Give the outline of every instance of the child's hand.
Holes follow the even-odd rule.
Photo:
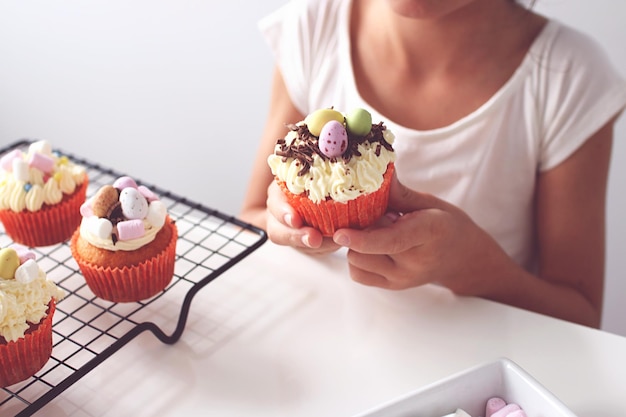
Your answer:
[[[446,286],[456,293],[467,295],[484,295],[492,290],[497,275],[515,265],[490,235],[476,225],[462,210],[433,196],[416,192],[405,187],[394,178],[390,192],[389,213],[375,225],[365,230],[340,229],[333,236],[335,242],[350,249],[348,255],[351,276],[355,281],[368,285],[391,289],[403,289],[430,283],[436,283]]]
[[[275,243],[281,245],[291,246],[307,253],[316,254],[322,254],[332,252],[338,249],[340,246],[333,242],[332,238],[324,238],[319,230],[307,226],[303,226],[302,220],[295,210],[289,205],[286,198],[278,185],[273,181],[268,188],[267,210],[268,208],[267,230],[268,238]]]

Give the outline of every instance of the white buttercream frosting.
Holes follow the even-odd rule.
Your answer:
[[[362,141],[356,148],[358,152],[354,152],[348,159],[340,157],[336,158],[329,158],[317,153],[310,155],[312,159],[307,170],[303,170],[303,163],[301,159],[284,155],[284,148],[302,145],[306,142],[313,143],[317,146],[317,137],[311,136],[301,137],[295,127],[305,126],[303,122],[299,122],[285,137],[284,142],[280,141],[276,144],[274,153],[269,156],[267,161],[272,173],[279,181],[283,181],[290,192],[294,194],[306,193],[309,199],[316,203],[329,198],[339,202],[345,202],[378,190],[383,182],[383,177],[389,164],[395,161],[395,152],[389,147],[382,146],[379,142]],[[389,145],[393,144],[394,136],[391,131],[383,127],[382,136]]]
[[[17,270],[12,277],[0,277],[0,335],[8,341],[14,341],[24,336],[29,327],[29,323],[34,324],[39,323],[45,316],[51,299],[58,301],[64,298],[65,292],[57,286],[54,282],[47,278],[46,273],[37,265],[33,272],[33,261],[23,263],[18,267],[28,271]],[[18,256],[12,254],[9,256]]]
[[[18,212],[26,210],[33,212],[40,210],[44,204],[51,205],[59,203],[63,198],[64,194],[72,194],[78,186],[84,182],[86,177],[86,169],[82,166],[75,164],[66,157],[51,151],[50,145],[45,141],[40,141],[32,143],[27,152],[16,150],[2,157],[1,161],[0,182],[0,209]],[[43,157],[49,163],[45,165],[37,164],[36,157]]]

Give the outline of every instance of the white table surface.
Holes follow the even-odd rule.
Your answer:
[[[476,365],[506,356],[521,366],[581,417],[612,417],[626,414],[626,338],[475,298],[457,297],[435,285],[399,292],[369,288],[350,281],[343,251],[326,257],[309,257],[269,242],[202,290],[193,299],[189,320],[181,339],[174,345],[164,345],[150,333],[143,333],[39,411],[37,416],[176,416],[195,415],[218,416],[318,417],[351,416],[410,391]]]

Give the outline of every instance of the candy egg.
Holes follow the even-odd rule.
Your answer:
[[[31,259],[29,259],[17,268],[15,272],[15,279],[19,282],[23,284],[27,284],[34,281],[38,278],[39,274],[39,267],[35,261]]]
[[[148,213],[148,203],[145,197],[135,188],[124,188],[121,192],[119,198],[121,205],[122,212],[127,219],[142,219],[146,217]]]
[[[100,188],[94,197],[91,204],[91,209],[94,215],[98,217],[107,217],[110,213],[112,207],[118,202],[119,198],[118,190],[110,185],[106,185]]]
[[[346,115],[346,127],[349,132],[355,135],[360,136],[364,136],[368,134],[371,130],[372,124],[372,117],[370,113],[366,110],[362,108],[356,108]]]
[[[327,108],[325,109],[319,109],[310,114],[306,117],[304,121],[308,128],[309,132],[315,136],[319,137],[322,129],[329,121],[334,120],[340,123],[344,123],[344,117],[342,113],[333,109]]]
[[[20,265],[20,262],[18,254],[14,249],[10,248],[4,248],[0,250],[0,278],[9,279],[13,279],[15,275],[15,272]]]
[[[333,158],[341,156],[346,149],[348,144],[348,139],[346,130],[341,123],[335,120],[331,120],[323,126],[319,138],[318,146],[321,152],[329,158]]]
[[[122,189],[129,187],[134,188],[136,189],[138,187],[136,182],[130,177],[126,176],[124,176],[119,178],[113,183],[113,187],[119,190],[124,190]]]

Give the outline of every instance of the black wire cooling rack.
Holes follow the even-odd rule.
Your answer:
[[[163,343],[172,344],[179,340],[184,330],[192,299],[198,291],[262,245],[267,239],[265,232],[246,223],[141,181],[136,180],[158,194],[176,223],[179,234],[176,251],[175,273],[171,283],[164,291],[145,301],[129,303],[112,303],[95,297],[87,286],[71,253],[68,242],[57,245],[34,248],[38,263],[67,295],[59,302],[53,320],[53,349],[51,357],[42,370],[30,378],[12,386],[0,389],[0,415],[30,416],[75,383],[141,333],[149,330]],[[112,184],[121,174],[60,150],[55,151],[68,156],[71,160],[86,167],[89,175],[88,197],[104,184]],[[158,324],[145,318],[157,319],[164,314],[178,316],[175,326],[168,332]],[[26,148],[32,141],[22,140],[0,150],[0,156],[13,148]],[[0,224],[0,247],[6,247],[12,242]]]

